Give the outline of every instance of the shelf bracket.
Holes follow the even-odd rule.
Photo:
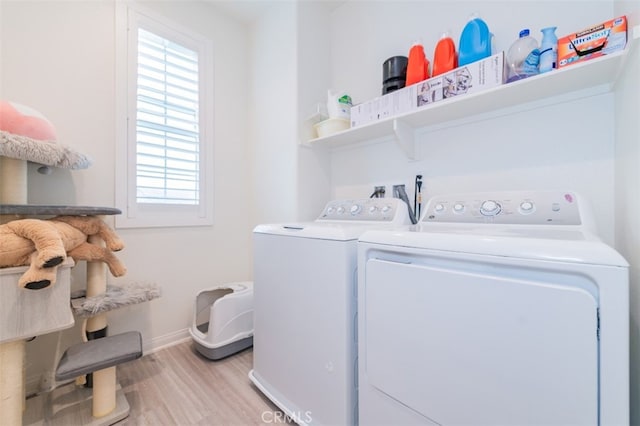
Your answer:
[[[393,129],[395,136],[395,140],[396,142],[410,160],[415,160],[415,130],[413,127],[406,123],[397,119],[394,119],[393,124]]]

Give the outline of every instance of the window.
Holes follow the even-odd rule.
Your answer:
[[[198,54],[178,44],[138,27],[137,59],[136,134],[137,157],[136,161],[137,203],[199,204],[199,147]]]
[[[126,35],[119,35],[117,58],[123,61],[117,66],[118,80],[118,96],[122,96],[117,114],[119,133],[116,167],[116,204],[124,213],[115,219],[117,227],[183,226],[207,225],[212,223],[212,198],[210,192],[212,188],[212,106],[211,83],[212,67],[210,44],[203,38],[157,16],[130,6],[120,6],[118,29]]]

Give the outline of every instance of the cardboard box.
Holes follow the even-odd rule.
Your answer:
[[[503,84],[505,80],[504,59],[504,51],[481,60],[474,62],[458,68],[442,76],[443,98],[449,98],[461,95],[480,92]]]
[[[619,51],[624,50],[627,42],[627,21],[625,15],[569,35],[562,37],[558,39],[558,68],[559,68]]]
[[[416,106],[417,108],[432,104],[441,100],[470,93],[480,92],[503,84],[505,76],[504,67],[504,53],[500,52],[482,60],[474,62],[458,68],[442,75],[424,81],[417,84],[416,95]]]
[[[364,102],[364,103],[353,105],[350,112],[351,128],[361,126],[368,123],[372,121],[372,102]]]
[[[504,69],[504,52],[495,55],[455,69],[450,72],[415,84],[363,103],[355,105],[351,108],[351,124],[352,128],[390,117],[395,117],[448,98],[469,93],[474,93],[489,89],[504,83],[505,74]]]
[[[390,93],[356,105],[351,108],[351,127],[357,127],[368,123],[403,114],[415,109],[415,95],[416,85],[403,88]]]
[[[416,84],[416,107],[420,107],[434,103],[443,99],[443,81],[442,76],[438,76]]]

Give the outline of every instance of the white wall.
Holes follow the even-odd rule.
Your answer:
[[[325,35],[330,25],[331,13],[336,3],[327,2],[303,2],[298,5],[297,28],[298,41],[297,46],[298,82],[297,88],[298,134],[298,142],[306,141],[310,128],[304,125],[305,120],[317,112],[318,103],[326,102],[327,90],[330,86],[331,53],[330,38]],[[329,152],[321,150],[313,150],[300,146],[298,150],[297,191],[297,220],[315,220],[331,195],[330,156]]]
[[[207,227],[118,230],[127,247],[118,255],[128,267],[128,274],[120,279],[110,279],[112,283],[154,282],[162,287],[163,297],[154,301],[109,313],[110,334],[136,329],[142,332],[145,350],[186,337],[195,297],[199,290],[227,282],[250,279],[251,219],[251,187],[247,123],[249,70],[248,49],[248,31],[245,25],[221,13],[212,5],[199,2],[160,2],[145,2],[146,8],[152,8],[213,40],[215,69],[215,146],[214,226]],[[52,1],[2,2],[0,76],[1,98],[25,104],[41,111],[56,126],[60,142],[94,158],[96,164],[84,171],[55,170],[53,175],[44,177],[29,170],[29,202],[107,206],[114,206],[115,95],[114,90],[115,32],[114,1],[74,2]],[[28,379],[35,382],[40,371],[52,367],[58,336],[52,334],[28,344]],[[60,346],[63,350],[68,342],[81,338],[78,329],[65,331]],[[74,273],[73,288],[82,288],[84,279],[81,266]]]
[[[330,38],[325,34],[330,24],[331,11],[343,1],[311,1],[307,2],[283,1],[273,1],[252,26],[252,78],[250,112],[250,129],[254,199],[254,223],[297,221],[315,219],[331,195],[330,187],[331,181],[328,152],[313,150],[300,146],[300,142],[306,140],[302,123],[313,114],[318,103],[325,102],[330,81]]]
[[[629,56],[625,71],[617,83],[615,108],[616,118],[615,122],[616,136],[616,189],[615,194],[616,214],[615,219],[616,227],[615,231],[616,247],[630,263],[630,294],[631,384],[631,424],[640,424],[640,351],[640,185],[640,143],[640,121],[637,116],[640,109],[640,87],[637,77],[640,73],[640,47],[636,39],[634,50]],[[616,16],[626,14],[631,28],[640,25],[640,6],[637,1],[617,1],[616,6]]]
[[[269,222],[281,222],[295,219],[297,211],[297,129],[298,115],[297,110],[296,5],[292,2],[274,2],[252,27],[251,40],[251,62],[249,120],[246,125],[250,127],[252,187],[254,198],[252,219],[254,224]]]

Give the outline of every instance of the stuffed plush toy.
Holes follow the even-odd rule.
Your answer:
[[[58,216],[48,220],[32,219],[24,219],[12,221],[0,226],[0,267],[8,267],[30,265],[29,269],[20,277],[18,286],[29,289],[42,289],[55,283],[58,266],[69,256],[75,260],[102,261],[107,264],[112,275],[118,277],[126,274],[126,269],[112,252],[121,250],[125,245],[111,228],[97,216]],[[88,243],[88,236],[97,235],[105,241],[106,247]]]

